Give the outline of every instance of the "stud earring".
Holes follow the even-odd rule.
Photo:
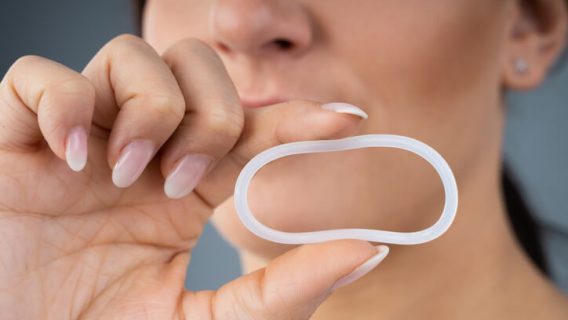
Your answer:
[[[514,62],[514,67],[517,74],[526,74],[529,68],[528,64],[525,59],[521,58],[516,58]]]

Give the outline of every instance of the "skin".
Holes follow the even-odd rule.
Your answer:
[[[565,1],[535,1],[535,7],[523,6],[514,0],[358,1],[356,6],[342,1],[229,1],[150,0],[144,14],[144,39],[121,35],[102,48],[81,74],[41,57],[19,58],[0,83],[0,190],[0,308],[9,319],[60,318],[245,319],[452,319],[459,318],[562,319],[568,315],[568,302],[528,260],[509,229],[500,188],[501,145],[504,122],[503,90],[538,87],[565,44],[567,25]],[[236,219],[231,196],[235,178],[246,161],[270,146],[293,141],[335,138],[364,133],[404,134],[427,142],[444,156],[455,173],[460,192],[459,214],[450,231],[438,240],[421,246],[393,247],[388,259],[361,281],[336,289],[333,284],[378,253],[371,244],[349,240],[292,248],[262,241],[249,233]],[[442,205],[441,187],[433,170],[410,154],[387,150],[362,150],[345,153],[291,157],[264,168],[254,180],[249,201],[258,218],[272,227],[289,231],[358,227],[410,231],[424,228],[436,220]],[[241,249],[244,265],[250,273],[213,292],[187,292],[182,288],[185,269],[204,224],[215,212],[215,222],[224,235]],[[111,172],[128,143],[139,140],[147,141],[159,151],[133,186],[120,189],[112,185]],[[163,192],[164,180],[187,154],[201,154],[212,160],[195,191],[180,199],[168,199]],[[78,126],[89,131],[89,159],[83,171],[75,174],[64,162],[70,131]],[[368,120],[320,109],[320,102],[341,101],[360,106],[369,116]],[[515,72],[514,60],[521,57],[530,65],[526,73]]]

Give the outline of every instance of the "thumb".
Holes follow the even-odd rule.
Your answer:
[[[308,319],[322,302],[336,289],[351,283],[365,275],[380,263],[388,253],[388,247],[384,246],[374,247],[367,242],[352,240],[341,240],[326,243],[307,245],[295,249],[276,259],[265,268],[261,269],[230,282],[211,295],[211,300],[207,304],[216,319]],[[184,302],[183,309],[190,313],[200,308],[189,300]]]
[[[250,159],[259,153],[271,147],[286,143],[310,140],[335,139],[348,136],[354,134],[362,121],[368,117],[364,111],[357,107],[343,103],[335,103],[323,104],[307,101],[290,101],[259,109],[249,109],[245,110],[244,128],[239,139],[231,151],[216,164],[197,188],[199,195],[214,208],[219,205],[232,195],[235,182],[240,171]]]

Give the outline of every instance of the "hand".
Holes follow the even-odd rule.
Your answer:
[[[235,179],[243,165],[258,152],[281,143],[343,136],[354,130],[360,119],[355,116],[321,109],[317,103],[297,101],[255,110],[242,111],[237,93],[221,61],[209,47],[196,40],[182,41],[160,56],[140,38],[122,35],[108,43],[80,74],[52,61],[38,57],[22,57],[10,69],[0,84],[0,314],[2,319],[142,319],[307,319],[336,286],[348,283],[365,272],[360,270],[346,279],[341,279],[369,259],[364,271],[379,263],[376,247],[362,241],[343,241],[299,247],[274,260],[268,267],[230,282],[217,291],[189,292],[183,288],[185,272],[192,250],[214,208],[231,199]]]

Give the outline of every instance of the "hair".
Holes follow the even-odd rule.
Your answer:
[[[135,14],[135,20],[137,28],[138,33],[141,34],[142,28],[142,20],[143,12],[146,1],[147,0],[134,0],[132,1]]]
[[[537,267],[544,273],[548,274],[548,268],[546,259],[543,251],[541,234],[539,226],[534,217],[535,210],[530,210],[524,198],[522,190],[518,187],[520,186],[512,173],[505,165],[502,171],[501,181],[503,194],[505,201],[506,210],[509,222],[517,240],[526,253]]]

